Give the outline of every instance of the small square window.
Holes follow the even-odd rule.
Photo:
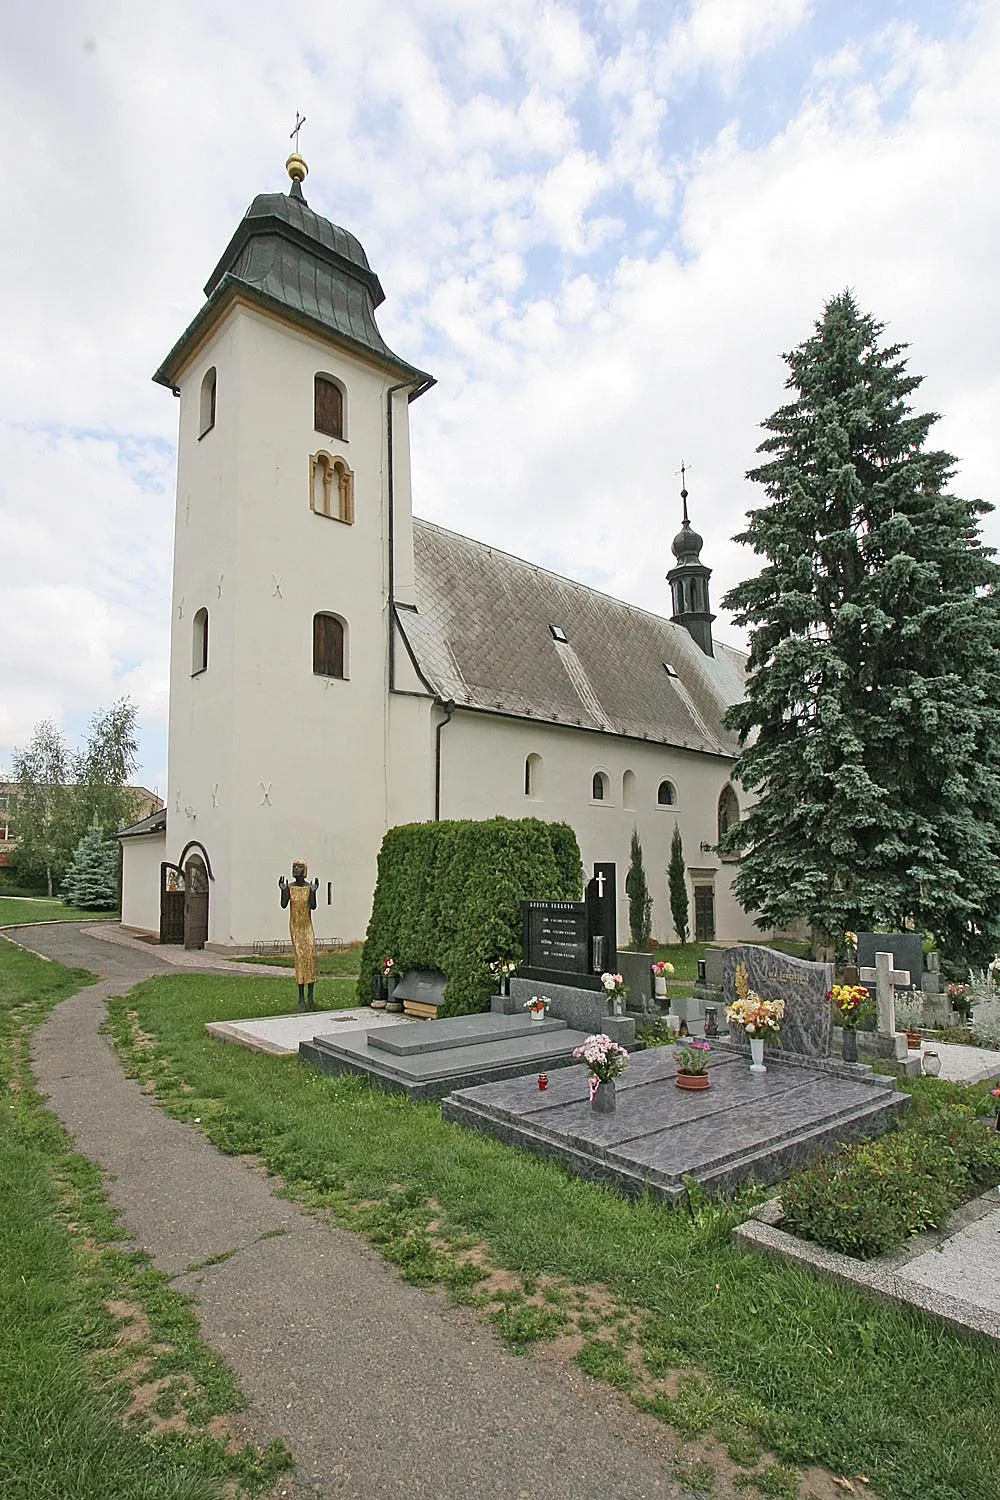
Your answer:
[[[567,643],[567,637],[563,629],[559,625],[549,624],[550,633],[553,639],[558,642],[563,643]]]

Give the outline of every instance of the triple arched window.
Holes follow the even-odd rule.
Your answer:
[[[311,457],[310,482],[310,506],[315,513],[349,524],[354,524],[354,476],[345,460],[321,451]]]

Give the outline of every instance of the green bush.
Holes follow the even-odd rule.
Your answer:
[[[522,902],[527,899],[580,900],[583,872],[575,833],[567,825],[531,819],[499,819],[403,825],[387,832],[380,852],[373,908],[361,961],[358,994],[362,1004],[371,999],[376,968],[383,957],[392,956],[399,974],[411,968],[439,968],[447,979],[442,1016],[481,1012],[495,987],[488,965],[499,957],[520,959],[522,950]]]
[[[971,1195],[1000,1181],[1000,1135],[985,1128],[969,1105],[951,1104],[916,1118],[910,1127],[876,1141],[841,1149],[833,1156],[817,1159],[813,1166],[795,1177],[781,1190],[785,1229],[829,1248],[864,1260],[895,1249],[913,1235],[940,1226],[951,1209]]]

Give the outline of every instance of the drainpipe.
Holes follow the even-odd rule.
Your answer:
[[[456,709],[455,700],[451,699],[444,700],[437,698],[437,703],[444,713],[445,717],[439,721],[436,727],[435,758],[435,788],[434,821],[440,821],[441,803],[441,776],[442,760],[441,739],[442,731],[452,719]]]
[[[394,473],[393,442],[393,395],[413,382],[400,382],[390,387],[386,394],[387,414],[387,494],[388,516],[388,686],[390,692],[394,690],[395,639],[394,592]]]

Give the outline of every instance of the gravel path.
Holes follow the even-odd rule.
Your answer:
[[[99,1034],[107,998],[169,968],[155,953],[101,942],[66,925],[10,930],[15,940],[47,956],[99,972],[104,980],[63,1002],[36,1034],[33,1056],[39,1086],[83,1153],[103,1167],[110,1197],[152,1260],[196,1299],[203,1336],[232,1366],[250,1402],[249,1433],[260,1444],[281,1436],[295,1454],[297,1469],[277,1490],[288,1497],[431,1497],[435,1500],[642,1500],[687,1494],[671,1476],[669,1440],[658,1424],[635,1413],[623,1399],[576,1372],[509,1355],[472,1314],[403,1282],[362,1239],[310,1218],[275,1194],[267,1178],[213,1148],[196,1128],[171,1119],[126,1078],[107,1039]],[[207,1268],[204,1261],[229,1251],[229,1259]]]

